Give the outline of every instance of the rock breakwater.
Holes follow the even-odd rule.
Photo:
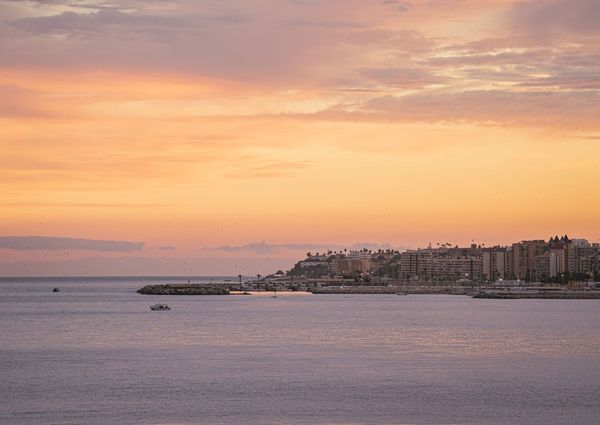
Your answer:
[[[137,291],[138,293],[148,295],[229,295],[230,292],[228,287],[215,286],[199,284],[165,284],[161,285],[147,285]]]

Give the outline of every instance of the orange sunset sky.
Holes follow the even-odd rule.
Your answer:
[[[129,274],[212,274],[265,273],[290,266],[306,252],[341,247],[422,247],[432,242],[504,244],[527,238],[547,238],[558,233],[600,242],[600,2],[596,0],[112,0],[0,1],[0,275]]]

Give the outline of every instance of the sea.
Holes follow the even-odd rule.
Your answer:
[[[135,293],[144,284],[217,281],[224,277],[146,278],[4,278],[0,279],[0,425],[128,424],[333,424],[600,424],[600,300],[491,300],[439,295],[314,295],[303,293],[256,294],[249,296],[150,296]],[[150,304],[167,303],[172,311],[150,311]]]

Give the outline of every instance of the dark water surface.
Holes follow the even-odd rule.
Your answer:
[[[478,300],[457,296],[335,295],[280,294],[276,300],[268,296],[182,297],[143,296],[134,292],[149,279],[21,280],[0,279],[0,424],[485,424],[600,424],[600,300]],[[169,312],[151,312],[148,305],[165,302],[174,309]],[[51,293],[53,286],[61,286],[62,292]]]

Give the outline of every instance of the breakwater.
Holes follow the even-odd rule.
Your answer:
[[[472,298],[495,299],[600,299],[600,291],[544,291],[534,292],[530,291],[516,292],[506,292],[499,291],[495,292],[482,292],[474,294]]]
[[[229,295],[230,291],[228,287],[224,286],[219,286],[199,284],[163,284],[161,285],[147,285],[137,291],[138,293],[148,295]]]

